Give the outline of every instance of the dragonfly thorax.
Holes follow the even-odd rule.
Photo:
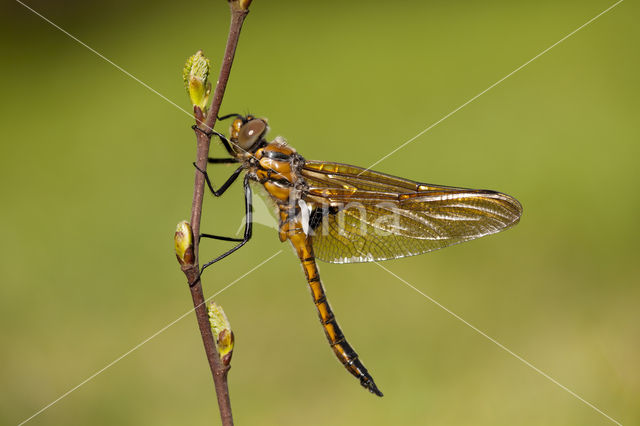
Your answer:
[[[278,203],[286,203],[290,201],[290,197],[294,192],[298,193],[306,184],[300,174],[300,169],[304,164],[304,158],[299,155],[293,148],[289,146],[280,138],[276,138],[276,141],[269,143],[265,146],[258,149],[254,155],[256,162],[254,168],[256,180],[262,184],[272,198]]]

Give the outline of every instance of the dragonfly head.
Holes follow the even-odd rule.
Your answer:
[[[245,116],[247,117],[239,116],[232,121],[230,132],[230,138],[233,150],[238,153],[247,152],[255,152],[260,145],[269,129],[266,119],[257,118],[251,115]]]

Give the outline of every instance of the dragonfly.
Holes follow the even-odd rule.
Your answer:
[[[343,333],[328,302],[315,259],[331,263],[374,262],[421,254],[502,231],[517,224],[522,214],[522,205],[514,198],[501,192],[427,184],[340,163],[306,160],[280,136],[267,142],[268,125],[267,120],[250,115],[230,114],[219,119],[232,119],[229,138],[215,131],[207,131],[208,136],[216,135],[231,157],[207,159],[210,164],[240,164],[217,191],[205,170],[200,169],[212,194],[218,198],[244,173],[245,224],[243,238],[236,238],[202,233],[201,237],[237,242],[234,247],[202,266],[202,270],[235,252],[248,242],[252,235],[252,184],[262,189],[275,206],[280,240],[290,242],[301,262],[326,337],[335,355],[348,371],[359,380],[361,385],[375,395],[384,396]],[[205,131],[194,126],[194,130]]]

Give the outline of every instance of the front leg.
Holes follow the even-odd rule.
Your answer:
[[[196,125],[193,125],[192,128],[195,131],[201,132],[205,135],[210,139],[214,135],[219,138],[230,155],[234,156],[235,154],[231,146],[231,142],[222,134],[212,129],[207,131],[202,129]]]
[[[201,169],[193,162],[194,167],[199,171],[204,174],[205,180],[212,194],[217,197],[221,196],[238,177],[243,170],[243,166],[241,166],[235,170],[232,174],[222,186],[217,190],[214,189],[207,172]]]

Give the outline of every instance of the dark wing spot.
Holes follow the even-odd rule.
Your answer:
[[[309,218],[309,227],[312,231],[317,229],[321,225],[324,218],[329,215],[333,215],[337,214],[341,209],[337,206],[323,205],[320,207],[315,207],[311,212]]]

